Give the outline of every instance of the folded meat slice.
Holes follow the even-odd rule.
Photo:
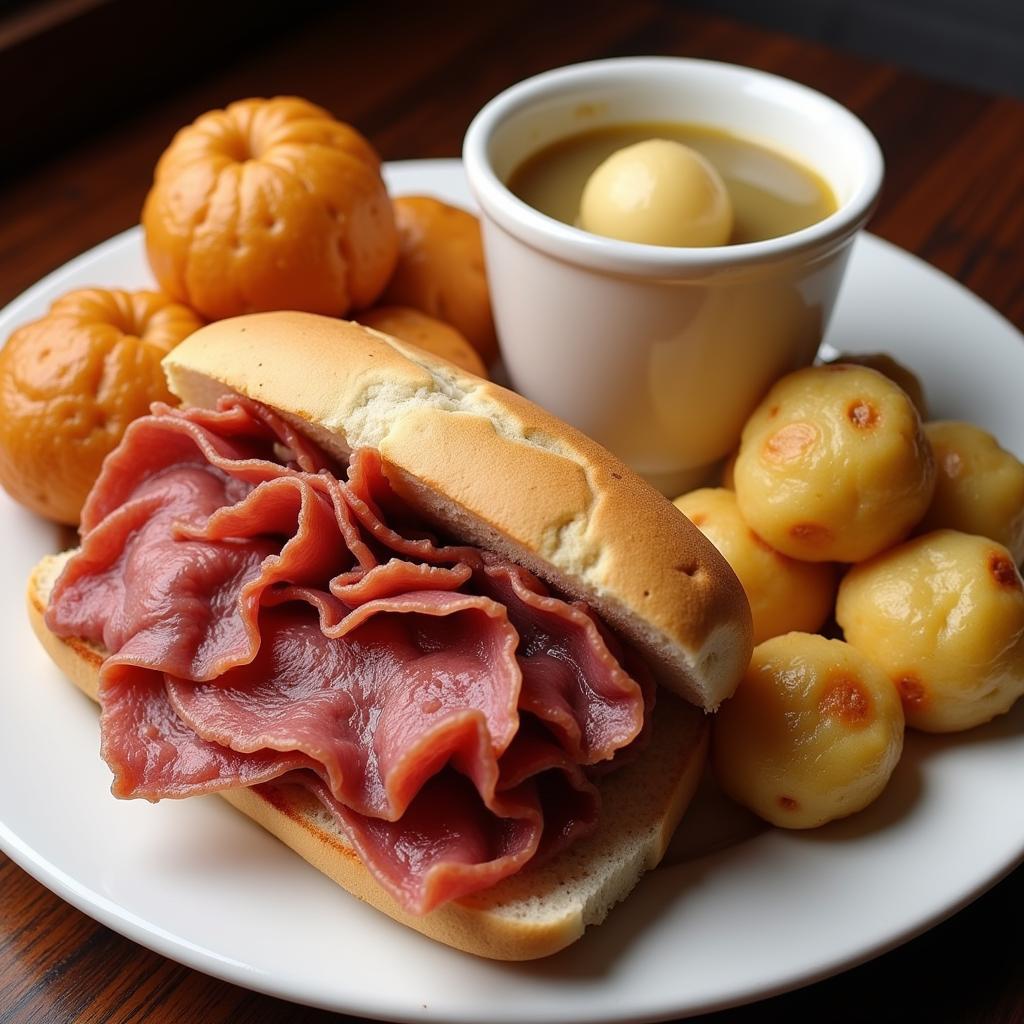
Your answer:
[[[358,815],[334,799],[329,790],[310,773],[297,772],[288,777],[312,790],[332,813],[374,875],[410,910],[423,913],[452,899],[485,889],[525,866],[533,858],[552,855],[590,828],[598,813],[597,789],[579,773],[536,764],[530,777],[514,790],[500,793],[488,806],[466,778],[449,768],[437,773],[426,783],[398,823]]]
[[[424,591],[415,595],[366,604],[343,620],[343,629],[322,630],[315,611],[302,603],[290,602],[263,610],[259,622],[264,644],[256,660],[208,684],[168,679],[167,692],[180,718],[202,738],[247,754],[267,749],[304,752],[316,761],[334,796],[354,811],[397,822],[425,782],[449,762],[474,781],[482,793],[493,794],[498,782],[500,756],[516,734],[520,680],[514,657],[517,638],[500,606],[473,595]]]
[[[348,468],[347,481],[337,481],[338,492],[358,522],[373,542],[401,557],[436,564],[462,563],[472,566],[480,565],[482,558],[482,552],[475,547],[450,545],[439,546],[430,534],[410,524],[408,512],[394,496],[386,479],[379,455],[371,449],[363,449],[354,453]],[[406,527],[400,532],[388,525],[384,519],[385,513],[394,523]]]
[[[488,886],[593,828],[600,803],[590,774],[612,763],[641,735],[653,689],[645,672],[584,604],[564,602],[528,571],[486,551],[440,542],[395,498],[376,452],[356,451],[345,469],[256,402],[227,398],[216,411],[155,409],[154,415],[136,422],[107,463],[87,506],[82,546],[56,585],[46,617],[53,632],[100,642],[111,652],[100,676],[102,745],[118,796],[181,797],[281,778],[306,786],[331,811],[373,873],[406,908],[417,913]]]
[[[166,797],[178,798],[270,781],[300,769],[317,770],[318,764],[303,753],[263,750],[243,754],[217,743],[202,739],[177,713],[169,698],[164,678],[157,672],[128,665],[118,668],[116,685],[106,685],[102,697],[102,753],[115,774],[112,790],[118,797],[142,797],[155,800]]]
[[[638,683],[626,673],[609,647],[609,634],[602,632],[584,602],[569,603],[550,595],[542,583],[525,569],[496,557],[487,555],[477,581],[479,589],[506,607],[521,640],[516,655],[525,680],[519,706],[544,722],[575,761],[588,765],[608,759],[634,739],[643,728],[646,705],[653,703],[653,687],[648,685],[640,700]]]

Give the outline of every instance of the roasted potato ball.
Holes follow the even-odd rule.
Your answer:
[[[879,353],[852,354],[842,353],[835,362],[853,364],[868,367],[881,373],[902,388],[914,404],[923,420],[928,418],[928,408],[923,386],[920,380],[914,372],[887,353]]]
[[[904,718],[898,694],[882,670],[847,643],[795,631],[756,646],[747,671],[735,695],[722,706],[714,722],[712,753],[715,775],[726,794],[775,825],[792,828],[812,828],[860,810],[873,801],[885,787],[902,753]]]
[[[851,570],[840,585],[836,616],[848,642],[880,665],[894,681],[902,698],[908,725],[930,732],[955,732],[977,726],[1008,710],[1024,692],[1024,584],[1008,550],[990,539],[942,529],[911,540]]]
[[[935,495],[922,523],[922,530],[948,528],[992,538],[1007,547],[1016,563],[1024,562],[1024,464],[1013,455],[1001,448],[992,435],[972,424],[954,421],[938,421],[925,424],[925,432],[935,455],[937,474]]]
[[[752,610],[755,644],[793,630],[817,631],[831,614],[836,585],[836,569],[831,563],[800,562],[779,553],[758,536],[741,518],[734,492],[722,488],[703,488],[677,498],[675,504],[711,541],[727,560],[741,582]]]
[[[810,561],[856,562],[865,559],[903,539],[923,516],[931,500],[935,481],[934,461],[916,410],[904,391],[877,371],[847,364],[832,364],[798,370],[777,382],[746,423],[735,468],[735,486],[740,511],[747,523],[773,547],[792,557]]]
[[[364,325],[415,345],[443,358],[480,377],[487,378],[487,370],[477,352],[455,328],[415,309],[398,306],[379,306],[358,314],[357,320]]]

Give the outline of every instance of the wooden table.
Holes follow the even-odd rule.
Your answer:
[[[1024,103],[941,83],[795,39],[652,0],[626,4],[602,0],[585,7],[542,3],[422,5],[396,19],[390,5],[354,5],[319,19],[268,48],[242,56],[208,79],[192,84],[185,75],[181,90],[0,187],[0,305],[73,256],[136,222],[156,159],[175,129],[203,111],[243,96],[290,92],[310,97],[364,130],[386,159],[457,155],[469,118],[488,98],[517,80],[550,67],[590,58],[655,53],[704,57],[746,64],[791,77],[835,97],[863,118],[881,141],[889,171],[872,230],[949,273],[1024,328]],[[55,1021],[326,1021],[329,1015],[259,996],[179,966],[127,941],[69,907],[0,855],[0,1022]],[[793,994],[705,1019],[717,1022],[804,1019],[836,1021],[891,1020],[1023,1021],[1024,965],[1018,914],[1024,903],[1024,869],[1020,869],[958,916],[872,963]]]

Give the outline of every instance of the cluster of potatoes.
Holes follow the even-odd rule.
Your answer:
[[[862,809],[882,792],[901,756],[905,726],[935,733],[971,729],[1008,710],[1024,692],[1024,584],[1018,566],[1024,559],[1024,465],[985,431],[967,422],[928,421],[924,395],[915,375],[885,355],[804,368],[779,380],[746,423],[739,450],[724,468],[722,485],[679,496],[675,504],[715,544],[734,569],[751,603],[756,648],[736,695],[722,706],[715,720],[712,758],[717,779],[727,794],[774,825],[807,829]]]
[[[205,322],[249,312],[288,309],[352,318],[439,355],[481,377],[498,352],[478,221],[472,214],[427,196],[389,197],[381,176],[379,156],[360,134],[319,107],[296,97],[243,100],[207,113],[178,132],[159,162],[142,214],[147,259],[160,291],[84,288],[60,297],[44,317],[17,330],[0,350],[0,483],[14,498],[48,519],[74,526],[106,455],[118,444],[128,424],[156,401],[172,402],[159,362],[167,352]]]

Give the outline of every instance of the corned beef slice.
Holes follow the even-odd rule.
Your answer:
[[[83,514],[83,543],[53,591],[46,622],[58,636],[79,636],[104,645],[111,653],[100,676],[102,752],[114,773],[113,791],[121,797],[181,797],[281,778],[307,787],[329,808],[375,877],[408,909],[417,913],[488,886],[594,827],[599,807],[593,777],[640,736],[654,689],[643,665],[614,640],[585,604],[564,602],[527,570],[472,547],[438,545],[392,494],[375,451],[357,451],[344,471],[270,411],[248,400],[229,398],[215,411],[154,408],[154,415],[135,422],[105,466]]]

